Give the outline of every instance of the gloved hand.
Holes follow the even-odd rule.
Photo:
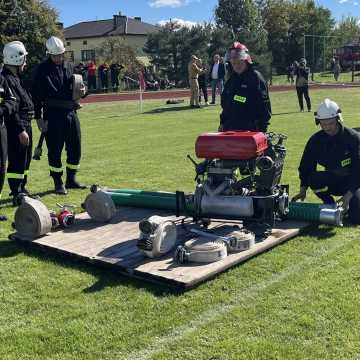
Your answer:
[[[48,122],[46,121],[42,118],[37,118],[36,120],[39,131],[43,133],[46,133],[48,128]]]
[[[300,201],[304,201],[306,197],[306,187],[302,186],[301,185],[299,193],[294,196],[291,200],[291,202],[295,202],[300,199]]]
[[[353,196],[352,192],[348,191],[346,194],[337,201],[337,205],[340,205],[344,210],[344,212],[347,212],[349,208],[349,204],[351,199]]]

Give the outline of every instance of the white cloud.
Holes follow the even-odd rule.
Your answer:
[[[349,0],[339,0],[339,3],[342,4],[347,2]]]
[[[169,7],[173,8],[185,6],[192,2],[197,1],[201,1],[199,0],[153,0],[149,2],[149,6],[154,8]]]
[[[197,23],[195,22],[185,20],[177,18],[173,18],[166,20],[162,20],[157,23],[161,26],[163,26],[170,22],[170,19],[174,24],[174,22],[178,23],[181,27],[188,27],[190,28],[197,25]]]

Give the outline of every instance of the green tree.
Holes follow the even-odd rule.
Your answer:
[[[269,0],[263,2],[261,9],[265,29],[267,30],[268,36],[268,47],[272,54],[273,64],[273,68],[276,68],[280,72],[284,72],[289,62],[287,51],[289,27],[290,9],[291,3],[287,0]]]
[[[217,25],[221,28],[230,29],[233,39],[245,43],[255,61],[261,66],[261,70],[265,76],[269,75],[269,72],[271,64],[271,53],[268,52],[267,42],[268,36],[267,32],[264,27],[260,9],[254,1],[250,0],[220,0],[215,10],[215,17]]]
[[[287,51],[289,62],[302,57],[304,52],[304,35],[316,35],[319,37],[308,37],[305,45],[306,55],[308,62],[314,71],[325,68],[325,64],[328,60],[328,53],[329,49],[326,46],[327,42],[324,43],[324,37],[320,37],[331,35],[335,24],[335,22],[331,15],[331,11],[323,6],[317,6],[314,0],[305,0],[297,1],[293,0],[290,8],[289,19],[289,35]]]
[[[334,48],[342,46],[353,43],[359,43],[360,37],[360,27],[357,18],[350,16],[346,17],[343,17],[334,29],[333,34],[335,37],[333,38],[332,45]]]
[[[169,79],[175,81],[176,85],[187,85],[187,65],[192,54],[195,54],[206,62],[208,61],[208,48],[210,40],[211,27],[207,24],[201,25],[197,25],[191,28],[181,26],[176,22],[170,21],[161,27],[160,31],[154,34],[149,35],[148,39],[144,47],[144,52],[151,57],[151,62],[163,73],[168,75]]]
[[[143,65],[137,60],[136,55],[134,49],[124,43],[121,39],[115,38],[109,38],[103,42],[96,48],[96,52],[100,62],[107,62],[108,64],[115,63],[120,64],[124,66],[123,71],[130,74],[135,75],[142,69]]]
[[[57,24],[58,16],[57,11],[49,5],[47,1],[43,0],[4,0],[0,2],[0,39],[1,49],[8,41],[18,40],[23,42],[28,52],[28,68],[30,69],[35,64],[40,62],[45,57],[45,43],[48,38],[53,35],[62,37],[62,33]]]

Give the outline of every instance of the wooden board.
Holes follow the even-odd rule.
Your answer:
[[[131,208],[120,208],[110,223],[103,224],[92,221],[86,213],[81,214],[76,216],[76,222],[73,227],[51,233],[30,242],[35,246],[40,247],[48,251],[56,251],[66,255],[76,256],[92,263],[111,267],[133,277],[168,285],[181,289],[190,288],[214,276],[295,236],[309,224],[296,221],[286,221],[278,223],[270,236],[249,250],[230,254],[223,260],[208,264],[179,264],[173,261],[174,251],[159,259],[154,260],[145,258],[135,245],[139,234],[138,225],[139,221],[152,215],[165,215],[177,222],[178,244],[184,243],[189,237],[189,229],[195,224],[187,223],[182,225],[180,219],[158,210]],[[219,223],[214,223],[213,228],[215,232]],[[11,237],[17,240],[21,240],[15,234]]]

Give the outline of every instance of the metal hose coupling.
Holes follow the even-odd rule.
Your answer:
[[[320,214],[319,218],[321,223],[330,225],[339,226],[343,226],[344,209],[341,207],[331,208],[327,205],[324,205],[320,210]]]

